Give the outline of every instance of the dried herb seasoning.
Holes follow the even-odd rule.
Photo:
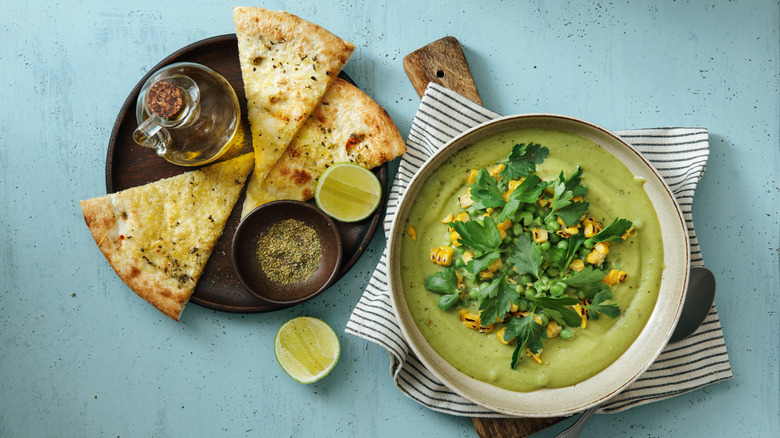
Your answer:
[[[269,279],[274,282],[286,285],[302,282],[310,278],[316,271],[319,266],[322,256],[322,247],[315,230],[302,221],[294,219],[287,219],[271,225],[260,237],[258,242],[257,255],[261,268]]]

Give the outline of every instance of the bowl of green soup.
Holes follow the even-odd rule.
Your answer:
[[[389,239],[390,287],[395,312],[408,343],[425,366],[448,387],[475,403],[503,414],[530,417],[570,415],[605,401],[622,391],[648,368],[666,345],[678,320],[687,287],[690,258],[686,222],[673,194],[656,170],[638,151],[610,131],[581,120],[560,115],[532,114],[500,118],[474,128],[453,139],[422,166],[402,196]]]

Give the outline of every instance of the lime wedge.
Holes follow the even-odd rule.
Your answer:
[[[284,323],[276,334],[274,342],[274,349],[277,361],[285,372],[296,381],[306,384],[315,382],[326,376],[335,366],[339,358],[340,348],[338,337],[331,327],[321,320],[313,317],[298,317]]]
[[[371,215],[379,206],[382,195],[381,185],[374,173],[367,169],[350,163],[339,163],[328,168],[319,178],[315,193],[315,200],[320,209],[333,218],[342,222],[356,222],[364,219]]]

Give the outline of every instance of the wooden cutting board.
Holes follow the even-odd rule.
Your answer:
[[[425,46],[405,56],[403,60],[403,66],[418,95],[421,97],[430,82],[434,82],[458,93],[478,104],[483,105],[464,54],[458,40],[453,37],[448,36]],[[481,438],[510,438],[527,437],[565,419],[567,417],[535,418],[489,418],[473,417],[472,421],[477,432]]]

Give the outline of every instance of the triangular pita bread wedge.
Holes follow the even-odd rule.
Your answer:
[[[370,169],[378,166],[404,153],[406,149],[404,141],[390,117],[382,107],[356,87],[341,79],[337,79],[325,95],[287,149],[271,170],[262,187],[258,200],[260,204],[280,199],[308,200],[313,197],[317,180],[326,169],[334,163],[349,162]]]
[[[185,305],[189,299],[200,276],[252,169],[254,155],[250,153],[193,171],[81,202],[84,218],[98,246],[118,275],[131,289],[166,315],[178,321]]]
[[[264,179],[334,80],[354,50],[354,46],[319,26],[288,13],[252,7],[238,7],[233,9],[240,63],[248,107],[248,118],[251,126],[253,147],[255,152],[255,169],[247,189],[247,198],[244,205],[242,216],[257,206],[257,197]]]

